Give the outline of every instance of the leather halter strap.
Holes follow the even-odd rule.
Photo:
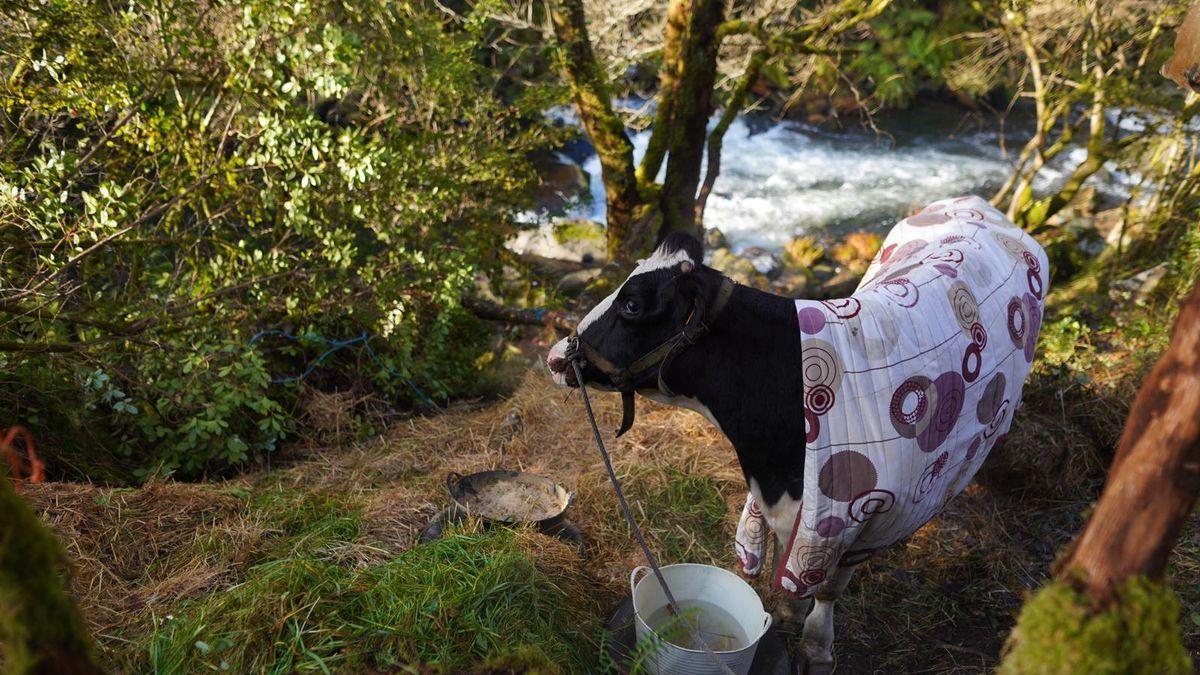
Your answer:
[[[669,396],[674,395],[663,379],[663,374],[677,356],[709,332],[711,322],[716,320],[727,305],[736,283],[727,277],[723,277],[715,299],[707,312],[700,300],[696,301],[681,331],[637,359],[627,367],[619,367],[606,358],[573,331],[568,338],[568,360],[582,358],[609,377],[616,389],[622,393],[623,412],[621,426],[616,435],[620,436],[631,428],[635,417],[634,392],[636,382],[639,376],[657,367],[657,385],[660,391]]]

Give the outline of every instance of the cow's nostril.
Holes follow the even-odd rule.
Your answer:
[[[551,371],[555,373],[561,373],[565,372],[567,364],[566,359],[559,357],[550,357],[548,360],[548,366]]]

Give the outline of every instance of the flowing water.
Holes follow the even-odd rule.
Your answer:
[[[732,614],[719,606],[709,602],[689,599],[679,601],[679,609],[682,616],[672,616],[668,606],[664,605],[644,619],[646,625],[660,637],[674,645],[688,649],[699,650],[701,648],[685,625],[685,621],[690,622],[713,651],[734,651],[748,646],[749,639],[741,625]]]
[[[1011,115],[1002,127],[995,115],[974,115],[952,106],[927,104],[911,110],[886,114],[878,119],[879,132],[860,128],[832,131],[793,121],[775,121],[760,115],[741,115],[724,138],[721,172],[707,206],[705,226],[719,228],[737,251],[754,246],[774,248],[801,234],[839,234],[860,229],[883,230],[912,211],[938,199],[973,194],[989,197],[1006,179],[1012,159],[1033,131],[1029,116]],[[585,141],[563,150],[589,174],[591,197],[578,203],[568,215],[604,222],[604,196],[599,161]],[[1077,147],[1052,161],[1035,184],[1035,192],[1044,193],[1057,187],[1086,153]],[[1125,195],[1126,176],[1114,171],[1104,171],[1090,180],[1111,203]],[[640,161],[649,139],[649,131],[632,133],[636,159]],[[579,124],[571,111],[553,111],[550,117],[566,124]]]

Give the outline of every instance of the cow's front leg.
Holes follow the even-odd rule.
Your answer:
[[[809,613],[814,601],[812,597],[804,598],[797,598],[787,593],[776,592],[778,603],[775,609],[774,614],[779,630],[786,634],[794,635],[799,632],[806,617]],[[774,566],[772,570],[772,579],[778,578],[779,567],[787,564],[786,557],[787,553],[783,545],[783,540],[777,532],[774,542]],[[783,537],[787,536],[786,532]]]
[[[833,657],[832,651],[834,636],[834,605],[848,584],[853,574],[855,566],[835,567],[833,573],[815,594],[815,602],[812,610],[805,621],[801,641],[801,649],[806,662],[806,668],[803,672],[809,675],[825,674],[832,671]]]

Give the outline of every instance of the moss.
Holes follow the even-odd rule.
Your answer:
[[[605,241],[605,228],[598,223],[581,219],[558,222],[553,227],[553,233],[555,240],[561,243],[584,240]]]
[[[489,659],[483,663],[483,670],[491,672],[496,671],[504,673],[519,673],[523,675],[558,675],[562,671],[545,653],[539,646],[526,644],[518,646],[511,651]]]
[[[1192,673],[1191,659],[1181,643],[1178,622],[1180,607],[1175,594],[1165,585],[1142,579],[1133,579],[1126,584],[1109,607],[1098,613],[1089,610],[1090,599],[1062,581],[1056,581],[1043,588],[1025,604],[1006,649],[1004,661],[998,671],[1001,675],[1078,673],[1092,675],[1111,673]]]
[[[0,472],[0,660],[6,673],[49,672],[73,666],[79,673],[94,669],[91,644],[81,614],[63,589],[58,573],[63,567],[63,554],[55,538],[42,525],[28,504],[14,492],[8,478]]]

